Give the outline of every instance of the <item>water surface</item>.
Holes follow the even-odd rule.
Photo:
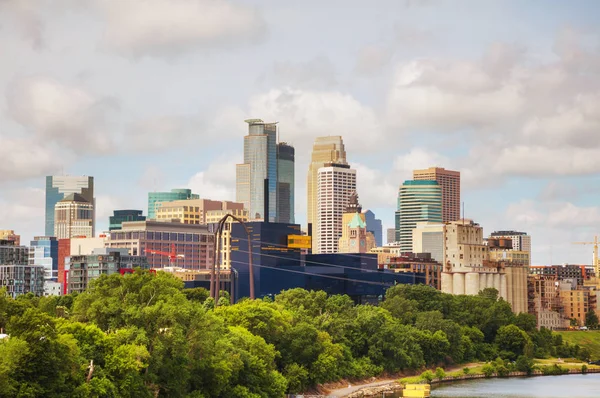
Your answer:
[[[435,386],[430,396],[437,398],[459,397],[464,398],[596,398],[600,397],[600,374],[581,375],[543,376],[524,378],[513,378],[477,379],[468,381],[454,382]]]

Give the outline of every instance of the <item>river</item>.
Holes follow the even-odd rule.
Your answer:
[[[440,398],[460,397],[465,398],[593,398],[600,397],[600,374],[582,375],[543,376],[524,378],[506,378],[484,379],[450,383],[436,386],[432,391],[431,397]]]

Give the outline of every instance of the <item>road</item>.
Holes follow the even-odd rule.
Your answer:
[[[398,379],[388,379],[386,380],[382,380],[375,382],[365,384],[357,385],[351,385],[351,387],[347,387],[339,389],[333,390],[327,395],[341,398],[359,390],[365,388],[376,387],[392,383]]]

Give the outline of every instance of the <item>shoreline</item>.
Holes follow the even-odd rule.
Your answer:
[[[545,374],[540,370],[536,370],[529,374],[526,372],[511,372],[505,376],[501,376],[497,374],[487,377],[482,374],[455,376],[448,376],[441,380],[437,379],[430,382],[432,389],[437,385],[445,384],[476,379],[508,378],[540,377],[538,376],[562,376],[588,374],[600,374],[600,369],[589,369],[584,372],[580,369],[568,369],[567,372],[560,374]],[[369,387],[368,385],[356,391],[346,395],[334,395],[329,397],[346,398],[363,398],[380,397],[383,392],[395,392],[403,390],[403,386],[398,380],[384,385]]]

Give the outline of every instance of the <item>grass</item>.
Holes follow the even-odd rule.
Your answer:
[[[600,359],[600,331],[595,330],[593,331],[573,331],[555,332],[562,336],[563,340],[568,342],[571,344],[578,344],[579,346],[588,348],[590,351],[592,360],[596,360]]]

